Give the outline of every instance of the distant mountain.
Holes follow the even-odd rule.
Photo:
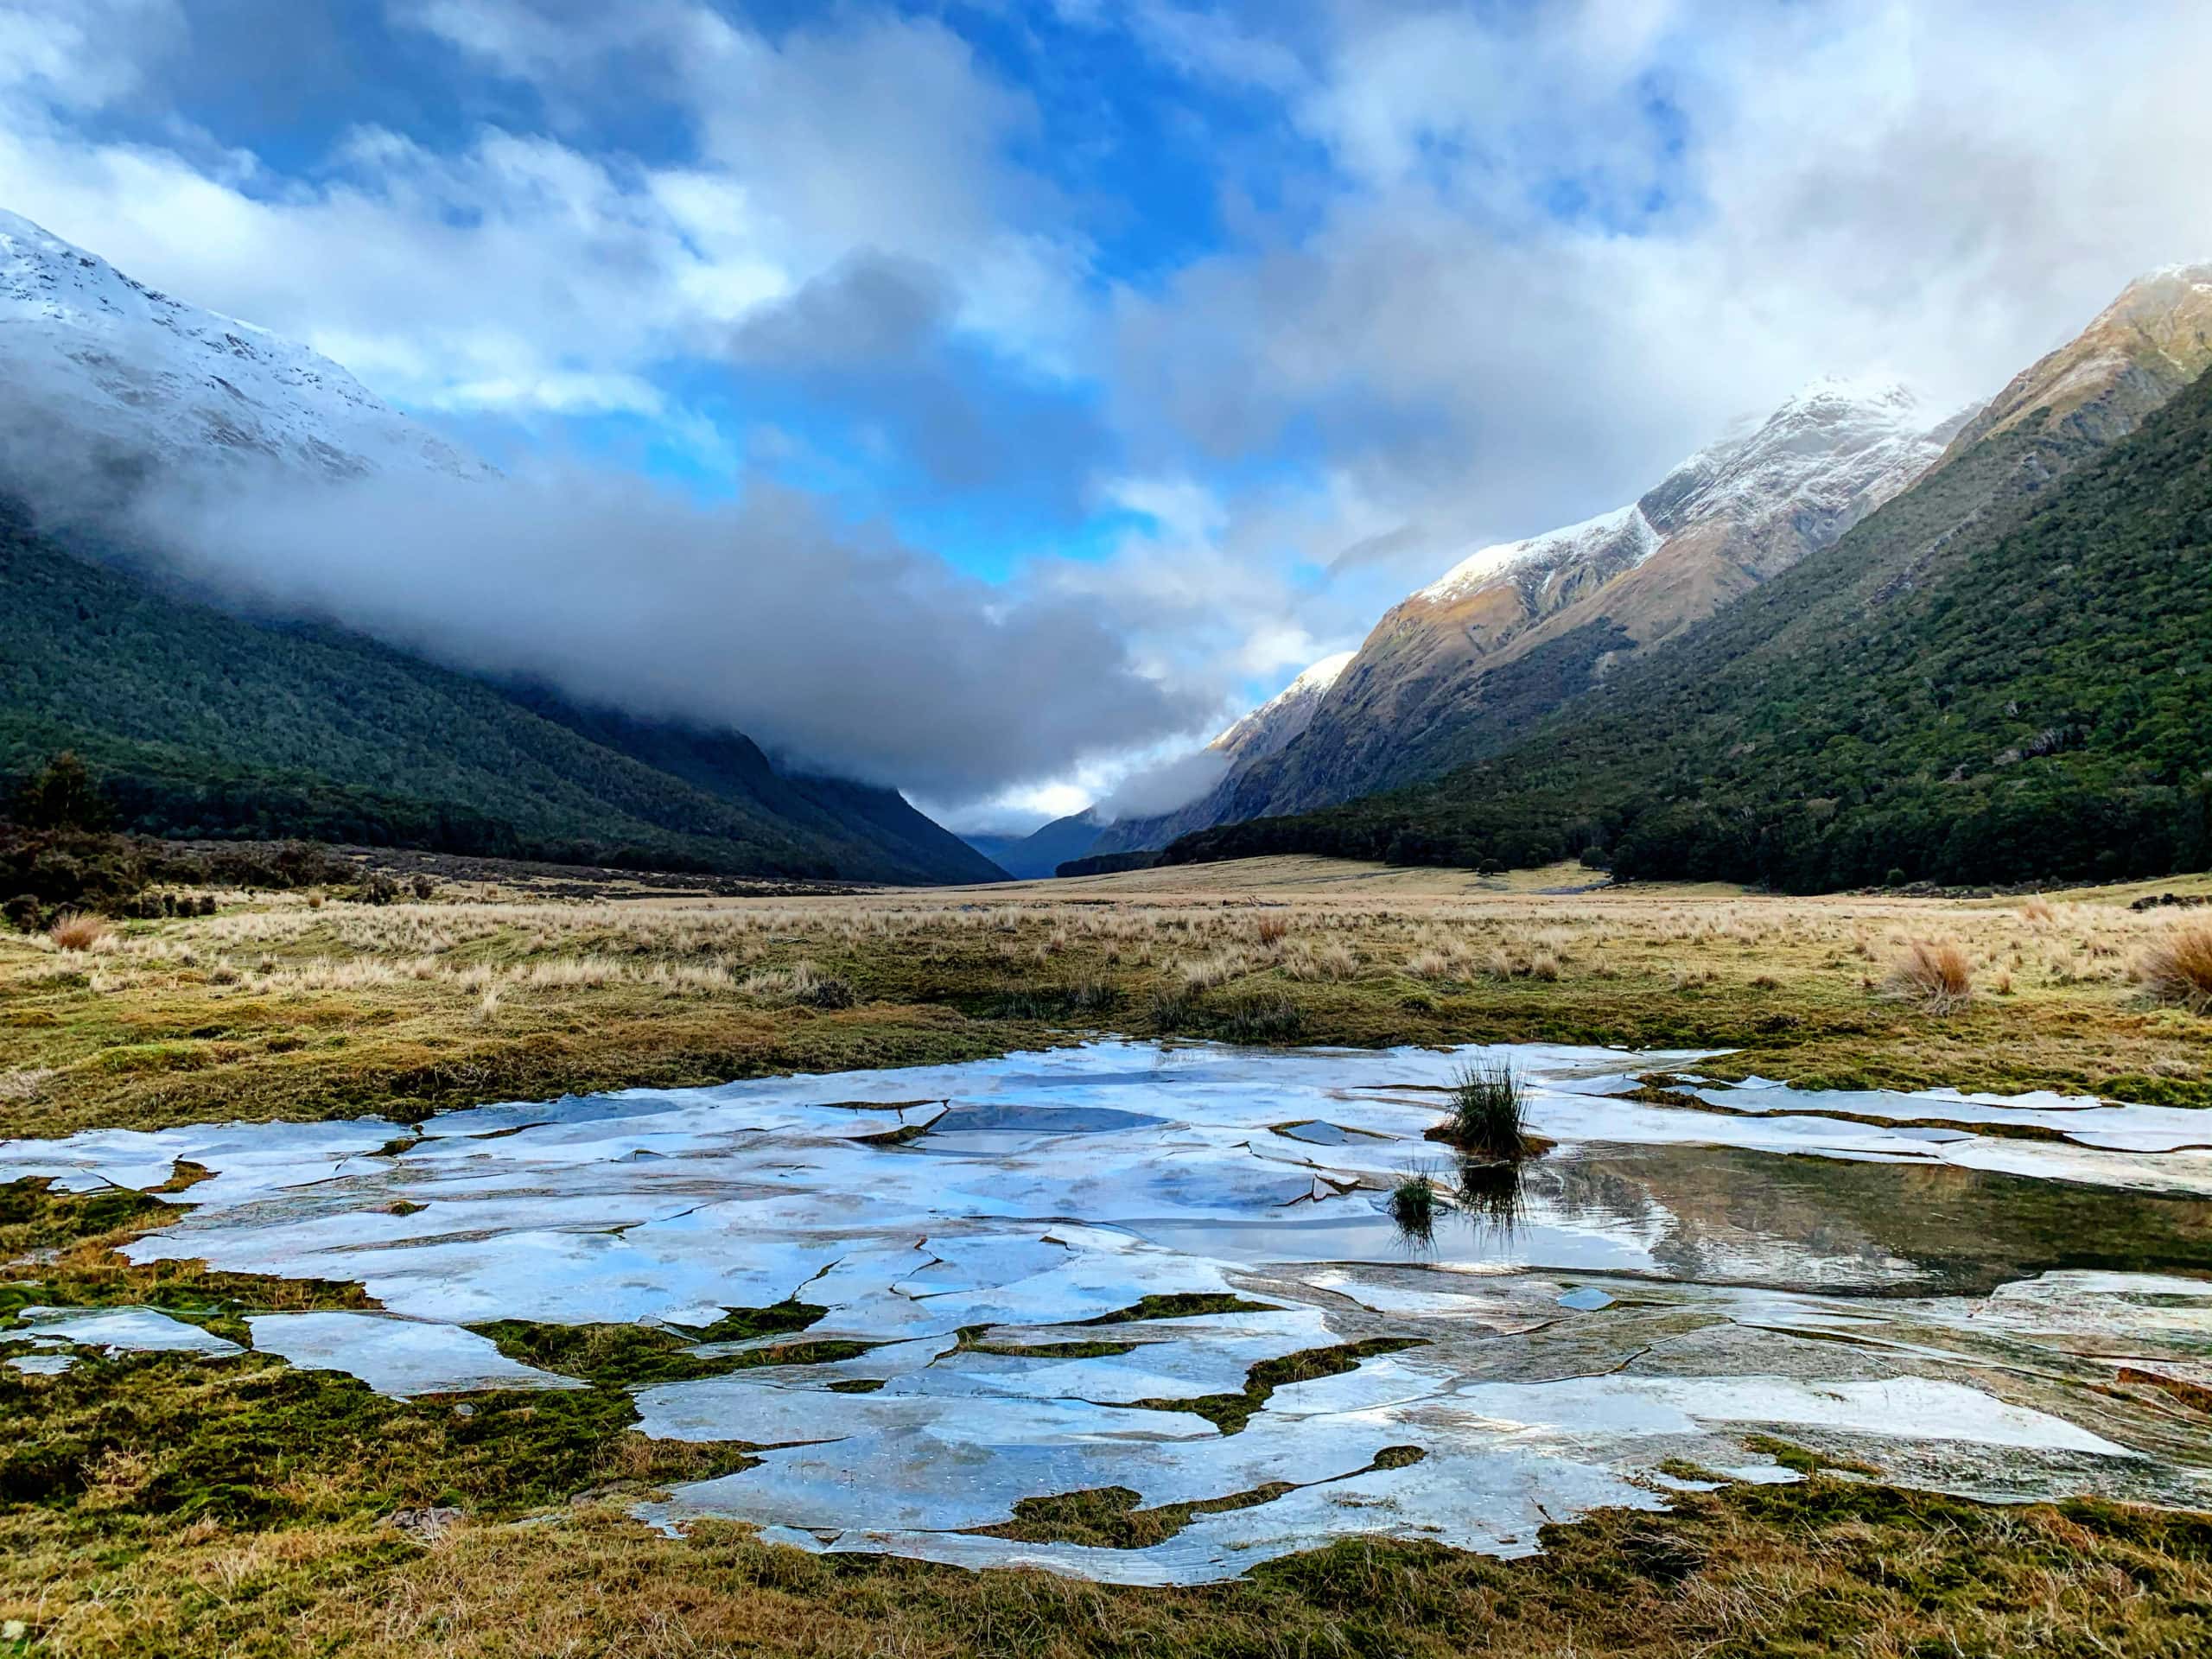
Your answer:
[[[1012,876],[1024,880],[1052,877],[1059,863],[1087,856],[1098,841],[1106,822],[1091,807],[1082,811],[1054,820],[1026,836],[973,835],[964,838],[969,845]]]
[[[1846,535],[1536,721],[1519,743],[1436,780],[1312,813],[1255,820],[1191,835],[1167,849],[1167,861],[1299,850],[1436,862],[1535,862],[1589,850],[1626,876],[1726,876],[1805,891],[1908,877],[1972,882],[2160,874],[2212,863],[2212,265],[2159,272],[2131,287],[2077,341],[2022,373],[1949,444],[1942,463]]]
[[[130,479],[156,467],[202,474],[249,462],[280,464],[309,475],[341,479],[415,471],[465,479],[496,477],[493,468],[388,407],[330,359],[255,326],[197,308],[145,286],[20,216],[0,210],[0,381],[10,391],[0,427],[18,447],[50,434],[67,440],[41,459]]]
[[[549,693],[489,684],[332,627],[242,620],[171,584],[153,555],[126,566],[79,556],[107,553],[94,531],[41,531],[25,496],[79,518],[88,486],[121,496],[148,480],[185,480],[213,489],[268,466],[330,481],[427,474],[501,486],[497,471],[383,404],[337,365],[300,345],[158,293],[16,215],[0,212],[0,773],[29,770],[60,747],[77,748],[124,802],[133,826],[154,833],[283,835],[758,874],[911,882],[999,880],[1001,871],[889,790],[809,775],[804,766],[776,766],[741,732],[702,732],[573,708]]]

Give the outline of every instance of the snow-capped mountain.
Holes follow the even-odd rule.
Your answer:
[[[1744,421],[1722,439],[1692,455],[1636,502],[1577,524],[1473,553],[1399,607],[1416,625],[1428,612],[1445,610],[1478,650],[1495,652],[1548,618],[1586,601],[1663,554],[1680,563],[1684,533],[1706,527],[1695,545],[1707,557],[1720,549],[1749,575],[1762,580],[1836,537],[1881,502],[1901,491],[1938,458],[1965,414],[1935,422],[1900,383],[1823,378],[1803,388],[1762,422]],[[1637,629],[1621,613],[1619,593],[1608,593],[1607,613]],[[1670,614],[1662,632],[1691,618]]]
[[[1225,728],[1207,747],[1233,762],[1256,759],[1279,752],[1306,728],[1326,693],[1356,655],[1349,651],[1327,657],[1305,669],[1282,690]]]
[[[1967,414],[1936,420],[1897,383],[1822,378],[1802,389],[1763,420],[1745,421],[1681,463],[1637,500],[1573,525],[1475,550],[1385,614],[1357,652],[1240,721],[1224,739],[1255,726],[1275,734],[1267,744],[1240,742],[1228,777],[1203,800],[1159,823],[1116,825],[1101,849],[1159,845],[1163,836],[1239,818],[1314,807],[1421,775],[1476,721],[1510,732],[1563,701],[1623,653],[1647,649],[1834,540],[1936,463]],[[1483,706],[1478,690],[1490,671],[1526,658],[1542,665],[1534,682],[1494,708]]]
[[[1636,504],[1631,505],[1570,526],[1516,542],[1486,547],[1471,555],[1413,597],[1433,604],[1447,604],[1496,586],[1511,586],[1531,606],[1543,607],[1567,572],[1637,564],[1657,548],[1662,538]]]
[[[1234,791],[1255,765],[1279,754],[1307,729],[1330,690],[1357,653],[1346,652],[1327,657],[1304,669],[1286,688],[1223,730],[1207,745],[1207,750],[1229,763],[1218,783],[1205,794],[1172,812],[1151,817],[1123,818],[1105,825],[1088,851],[1103,854],[1157,847],[1184,833],[1238,817]]]
[[[0,209],[0,381],[8,390],[0,431],[16,465],[44,466],[41,436],[63,437],[72,459],[136,477],[148,466],[193,470],[272,463],[310,475],[343,480],[389,473],[423,472],[465,480],[494,476],[492,467],[385,404],[339,365],[303,346],[154,290],[21,217]]]

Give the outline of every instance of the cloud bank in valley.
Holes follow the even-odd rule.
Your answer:
[[[441,662],[497,677],[543,681],[576,700],[706,727],[729,725],[805,766],[952,800],[985,796],[1091,754],[1186,729],[1215,702],[1135,671],[1124,639],[1072,600],[988,587],[882,530],[832,524],[812,499],[760,480],[735,505],[696,505],[632,476],[574,467],[487,484],[387,478],[335,486],[268,477],[245,489],[157,490],[137,502],[133,526],[189,575],[249,605],[287,614],[328,617]]]

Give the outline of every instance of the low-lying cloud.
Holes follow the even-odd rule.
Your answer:
[[[1079,601],[988,586],[882,529],[833,523],[810,497],[759,480],[734,505],[700,505],[637,478],[572,468],[489,483],[387,476],[335,486],[286,474],[145,486],[123,512],[129,539],[242,609],[290,618],[327,619],[440,663],[493,677],[539,681],[580,702],[710,728],[734,727],[795,764],[958,803],[1060,772],[1074,760],[1160,741],[1211,715],[1218,700],[1139,673],[1122,638]],[[50,522],[117,524],[50,489],[31,493]]]
[[[1149,817],[1166,813],[1193,802],[1213,788],[1228,772],[1229,760],[1217,750],[1204,749],[1141,769],[1122,779],[1096,809],[1098,816],[1110,822],[1130,817]]]

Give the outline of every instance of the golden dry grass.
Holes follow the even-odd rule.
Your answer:
[[[71,912],[56,919],[48,931],[48,937],[55,946],[63,950],[80,952],[92,950],[110,934],[110,924],[98,916]]]
[[[1829,1086],[2057,1087],[2128,1098],[2212,1104],[2212,1024],[2189,998],[2160,1007],[2134,971],[2175,925],[2093,893],[2052,895],[2048,907],[1872,896],[1796,899],[1641,887],[1569,893],[1459,890],[1464,874],[1319,869],[1320,860],[1211,867],[1211,887],[1183,870],[983,890],[887,891],[806,899],[486,899],[456,887],[439,900],[372,907],[270,895],[208,917],[121,924],[92,951],[64,951],[45,938],[0,938],[0,1077],[16,1077],[0,1099],[0,1132],[46,1134],[97,1124],[149,1127],[207,1117],[393,1113],[611,1086],[701,1084],[766,1071],[955,1059],[1064,1039],[1093,1030],[1382,1045],[1522,1039],[1732,1049],[1728,1068]],[[1932,937],[1947,942],[1933,982],[1980,990],[1939,1025],[1883,988],[1887,965]],[[1261,1027],[1235,1015],[1261,1001],[1283,1013]]]
[[[1883,983],[1889,993],[1940,1015],[1964,1007],[1972,998],[1973,966],[1965,950],[1955,943],[1916,940],[1910,943],[1902,957],[1892,965]]]
[[[2198,919],[2176,925],[2145,945],[2137,963],[2136,976],[2154,999],[2200,1014],[2212,1008],[2212,920]]]
[[[1305,1039],[1361,1043],[1532,1039],[1733,1048],[1711,1069],[1832,1085],[1943,1083],[2212,1103],[2212,1020],[2201,1004],[2153,1005],[2139,968],[2190,930],[2097,893],[1973,904],[1880,896],[1807,899],[1663,888],[1554,893],[1448,873],[1393,872],[1294,861],[972,892],[885,892],[807,899],[542,899],[477,890],[383,909],[265,897],[209,917],[121,925],[89,951],[35,938],[0,939],[0,1134],[377,1110],[404,1117],[485,1098],[984,1055],[1097,1029],[1233,1036],[1258,1001],[1288,1008]],[[497,1503],[538,1453],[465,1445],[448,1408],[337,1402],[340,1382],[230,1381],[162,1361],[186,1383],[168,1418],[145,1390],[94,1399],[39,1443],[81,1457],[83,1487],[66,1502],[0,1502],[0,1618],[23,1618],[41,1652],[72,1655],[521,1655],[1097,1656],[1549,1655],[2200,1653],[2212,1643],[2212,1522],[2093,1505],[1983,1508],[1832,1480],[1683,1499],[1672,1516],[1611,1513],[1546,1532],[1547,1555],[1515,1564],[1391,1543],[1349,1543],[1213,1589],[1159,1592],[805,1555],[719,1526],[668,1540],[576,1490],[674,1478],[613,1399],[578,1422],[575,1484]],[[1940,1023],[1883,990],[1885,964],[1937,938],[1980,993]],[[409,1543],[378,1517],[452,1490],[467,1494],[467,1522],[435,1549]],[[98,1381],[89,1367],[76,1381],[0,1376],[11,1433],[28,1446],[44,1401]],[[143,1274],[85,1243],[31,1269],[46,1297],[61,1280]],[[249,1514],[228,1467],[194,1463],[213,1446],[280,1468]],[[571,1397],[504,1414],[534,1446]],[[274,1396],[317,1408],[313,1433],[264,1415]],[[238,1289],[187,1264],[163,1268],[211,1295]],[[266,1294],[342,1298],[349,1287],[292,1287]]]

